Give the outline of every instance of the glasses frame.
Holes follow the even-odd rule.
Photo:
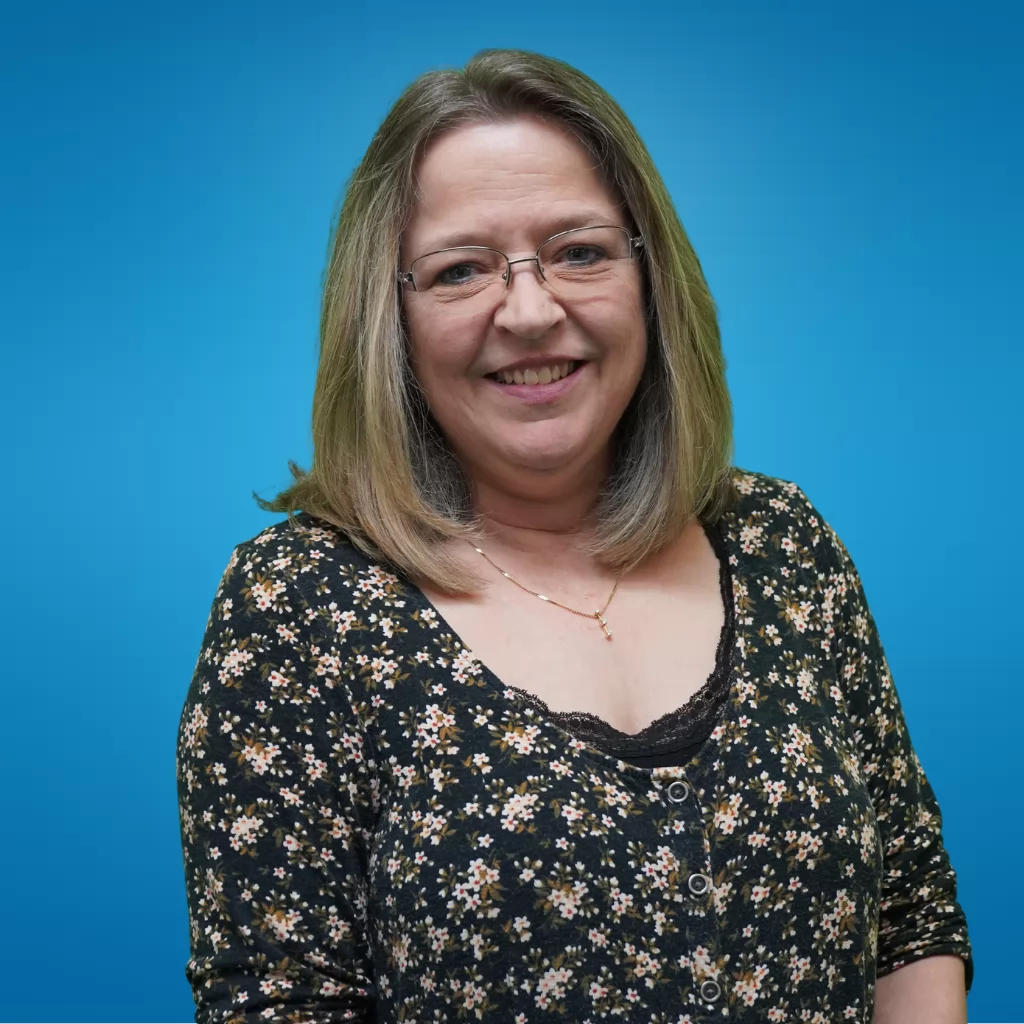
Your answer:
[[[599,228],[614,229],[621,231],[626,235],[629,247],[626,259],[636,259],[644,244],[642,235],[632,236],[628,229],[619,225],[605,224],[593,224],[569,229],[555,234],[544,240],[538,247],[534,255],[512,259],[505,253],[492,247],[473,245],[454,246],[432,251],[422,255],[413,260],[408,271],[397,271],[397,279],[402,285],[410,284],[415,292],[420,291],[416,285],[414,275],[415,264],[423,259],[446,252],[471,250],[493,252],[504,258],[508,267],[502,278],[507,289],[511,279],[511,269],[513,264],[528,262],[534,262],[542,281],[547,281],[543,266],[540,261],[539,251],[556,239],[576,232]]]

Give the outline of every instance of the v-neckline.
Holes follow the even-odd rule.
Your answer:
[[[692,702],[713,702],[715,706],[714,722],[709,733],[720,723],[730,702],[735,673],[736,625],[739,619],[729,553],[721,519],[715,524],[700,522],[719,562],[719,583],[725,618],[719,637],[714,668],[705,683],[679,707],[659,716],[636,733],[625,733],[591,712],[570,711],[564,712],[553,711],[540,697],[504,681],[477,655],[419,586],[410,580],[406,580],[421,611],[428,611],[442,629],[471,657],[495,698],[529,715],[535,715],[574,746],[586,748],[592,755],[649,776],[654,771],[672,770],[646,768],[624,761],[621,755],[635,752],[651,753],[646,741],[653,730],[664,737],[664,729],[679,721],[686,713]],[[616,751],[605,750],[592,736],[578,736],[572,732],[571,725],[585,721],[594,724],[602,736],[612,736]],[[657,754],[685,745],[673,740],[669,733],[669,741],[657,745]]]

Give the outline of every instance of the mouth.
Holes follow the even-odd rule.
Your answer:
[[[581,367],[585,365],[585,360],[569,360],[531,367],[500,370],[486,375],[487,378],[503,385],[533,386],[553,383],[577,373]]]

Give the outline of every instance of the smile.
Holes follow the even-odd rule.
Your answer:
[[[549,384],[560,380],[570,375],[582,364],[578,361],[565,361],[548,365],[532,367],[501,370],[487,376],[491,379],[505,385],[540,385]]]

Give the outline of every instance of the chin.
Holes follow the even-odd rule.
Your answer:
[[[502,447],[502,460],[521,469],[541,472],[554,472],[587,462],[597,457],[604,445],[595,449],[593,442],[593,435],[584,438],[566,437],[546,439],[542,442],[525,440],[519,444],[509,444],[507,440]]]

